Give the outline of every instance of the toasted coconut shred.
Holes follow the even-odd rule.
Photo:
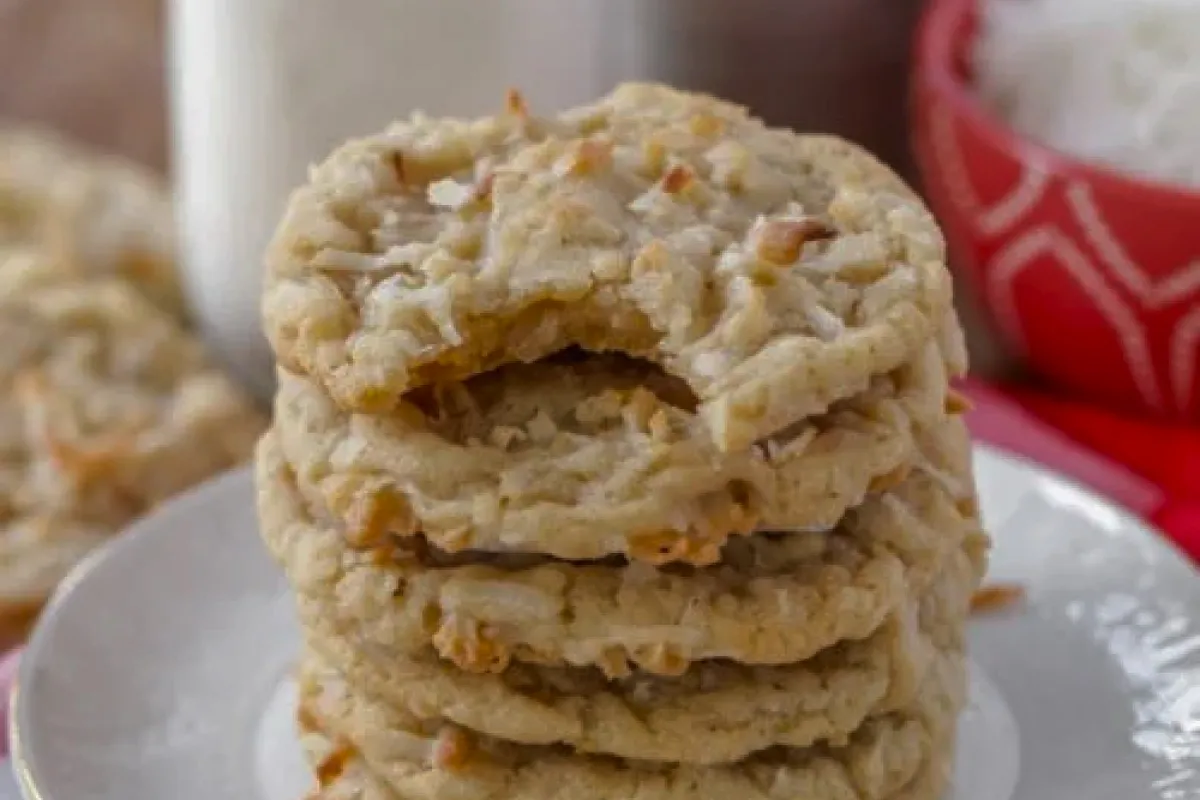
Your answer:
[[[971,610],[974,614],[995,612],[1009,609],[1019,604],[1024,600],[1025,594],[1024,588],[1017,584],[998,583],[982,586],[973,596],[971,602]]]

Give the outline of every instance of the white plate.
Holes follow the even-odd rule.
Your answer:
[[[250,473],[242,471],[220,478],[152,515],[79,569],[60,591],[33,637],[20,669],[12,719],[15,760],[28,800],[299,800],[309,783],[295,743],[288,672],[299,640],[284,583],[256,538]],[[1063,479],[982,447],[976,457],[985,515],[996,540],[993,579],[1019,581],[1030,593],[1024,607],[973,622],[973,704],[963,720],[954,800],[1189,800],[1200,796],[1200,579],[1179,554],[1131,516]]]

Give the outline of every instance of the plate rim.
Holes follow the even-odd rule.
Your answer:
[[[46,648],[45,641],[55,618],[60,616],[78,587],[99,569],[131,548],[136,548],[147,535],[155,535],[174,518],[191,514],[194,506],[199,506],[209,494],[223,492],[227,484],[235,485],[247,479],[253,481],[253,466],[246,464],[212,477],[182,492],[138,519],[81,559],[58,585],[43,609],[33,631],[21,650],[15,678],[9,691],[7,729],[9,752],[8,758],[24,800],[69,800],[55,797],[42,789],[23,732],[30,727],[28,706],[22,688],[28,681],[40,653]]]
[[[63,615],[78,587],[107,564],[131,549],[136,549],[147,536],[156,536],[176,518],[193,514],[212,494],[227,491],[226,487],[253,480],[252,465],[243,465],[207,480],[178,495],[130,525],[81,560],[53,592],[23,650],[9,697],[8,735],[11,765],[25,800],[71,800],[54,797],[43,789],[23,732],[31,727],[29,703],[21,687],[28,682],[57,618]],[[1069,487],[1117,516],[1122,524],[1134,529],[1154,547],[1195,570],[1196,566],[1190,557],[1158,528],[1120,503],[1103,495],[1084,483],[1013,451],[984,442],[975,441],[973,457],[983,456],[1027,474],[1032,478],[1051,481]]]

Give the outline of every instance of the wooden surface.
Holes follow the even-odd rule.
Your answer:
[[[102,149],[121,153],[159,168],[166,167],[168,146],[165,119],[163,16],[161,0],[0,0],[0,117],[10,120],[34,120],[67,132]]]

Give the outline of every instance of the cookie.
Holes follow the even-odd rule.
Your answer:
[[[842,800],[935,800],[945,787],[957,714],[963,703],[965,672],[962,655],[954,652],[939,655],[936,681],[927,682],[911,707],[870,720],[838,747],[778,748],[754,754],[739,763],[715,765],[669,764],[579,755],[564,748],[516,745],[466,731],[442,720],[422,718],[356,692],[316,656],[307,656],[300,666],[300,725],[318,780],[318,798],[376,798],[494,800],[513,798],[575,800],[622,798],[720,800],[736,797],[751,800]]]
[[[176,321],[119,279],[91,279],[83,282],[34,288],[0,300],[0,338],[5,342],[0,364],[0,618],[26,618],[41,605],[68,570],[86,553],[159,502],[248,458],[265,421],[244,395],[207,360],[200,345]]]
[[[443,553],[414,536],[395,540],[394,547],[360,552],[348,547],[334,524],[316,519],[306,510],[272,432],[262,439],[258,456],[258,502],[262,536],[299,594],[324,598],[334,609],[335,618],[374,649],[402,658],[433,648],[462,669],[476,672],[501,670],[512,660],[552,666],[598,666],[610,677],[626,676],[634,668],[657,674],[677,675],[694,661],[717,658],[767,665],[799,662],[842,640],[867,638],[912,593],[924,590],[947,554],[978,530],[977,518],[963,511],[938,480],[917,472],[885,498],[876,495],[835,531],[752,535],[729,540],[717,566],[661,569],[620,561],[573,563],[530,554]]]
[[[424,717],[444,718],[475,732],[523,744],[566,745],[579,752],[648,760],[706,764],[736,762],[755,752],[775,746],[806,747],[821,742],[839,743],[869,718],[910,704],[937,651],[961,648],[964,623],[978,576],[972,560],[960,549],[926,600],[912,599],[867,640],[839,644],[802,663],[773,667],[753,667],[722,660],[698,662],[674,678],[641,673],[610,681],[595,669],[536,667],[515,662],[499,674],[463,673],[431,653],[404,659],[382,652],[340,628],[328,603],[300,595],[299,611],[310,645],[356,689]]]
[[[184,315],[184,299],[176,269],[173,213],[168,190],[161,180],[144,168],[120,158],[103,156],[46,131],[23,128],[0,131],[0,288],[0,296],[9,296],[11,272],[20,269],[24,281],[71,283],[94,277],[117,277],[125,280],[162,308],[178,318]],[[7,263],[14,256],[18,264]]]
[[[372,412],[390,411],[402,395],[423,385],[466,378],[507,363],[536,361],[571,346],[644,358],[686,384],[698,401],[697,415],[719,450],[738,451],[869,386],[870,379],[912,361],[936,332],[952,304],[940,230],[915,194],[875,158],[848,142],[769,128],[733,104],[656,85],[629,84],[592,105],[541,121],[517,103],[497,117],[469,122],[415,117],[378,135],[341,146],[293,195],[269,251],[263,308],[266,333],[285,368],[313,376],[343,408]]]
[[[796,530],[829,528],[872,489],[895,483],[920,456],[921,440],[948,426],[946,368],[938,346],[930,343],[917,361],[873,380],[868,390],[836,403],[826,414],[799,422],[750,450],[723,454],[702,431],[688,387],[647,363],[616,356],[564,355],[529,365],[510,365],[469,380],[411,392],[389,415],[372,415],[343,412],[314,381],[281,370],[274,412],[280,445],[309,501],[335,516],[354,544],[374,547],[390,534],[408,535],[420,530],[436,547],[452,552],[471,549],[537,552],[575,561],[618,554],[655,564],[677,561],[703,565],[716,561],[727,538],[758,528]]]
[[[356,751],[347,744],[335,738],[337,734],[327,734],[313,713],[305,706],[301,706],[297,713],[297,727],[302,751],[313,772],[313,787],[305,793],[302,800],[403,800],[368,769]]]

